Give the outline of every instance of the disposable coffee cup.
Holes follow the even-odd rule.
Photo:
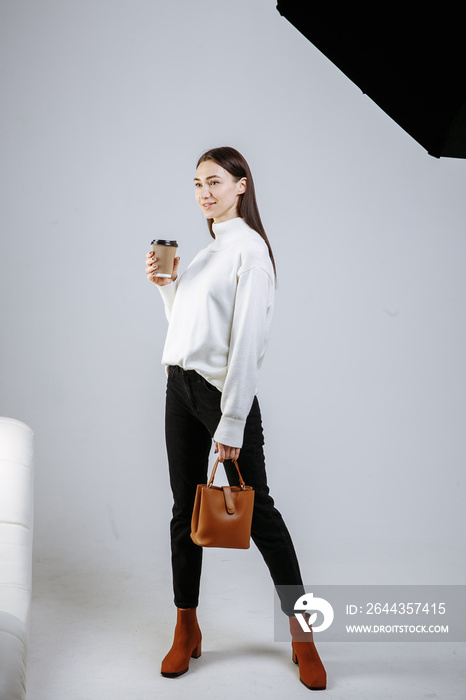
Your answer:
[[[152,249],[157,259],[157,268],[155,272],[155,276],[165,278],[171,278],[172,276],[175,256],[178,245],[175,240],[155,239],[152,242]]]

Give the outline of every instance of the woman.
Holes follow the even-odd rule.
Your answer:
[[[239,484],[237,473],[231,460],[237,460],[244,480],[256,490],[251,535],[269,569],[284,611],[290,618],[293,659],[299,666],[301,681],[311,689],[326,688],[326,673],[312,640],[312,633],[303,633],[294,614],[294,603],[304,592],[299,566],[290,535],[269,493],[266,477],[260,409],[256,395],[258,374],[268,342],[274,301],[275,269],[273,254],[259,215],[251,172],[243,156],[230,146],[208,150],[198,160],[194,181],[196,198],[206,218],[213,241],[197,255],[182,275],[178,276],[179,257],[175,258],[171,279],[156,277],[157,259],[152,252],[147,254],[146,275],[160,290],[169,324],[162,360],[168,372],[166,403],[166,442],[174,504],[170,527],[174,594],[177,618],[173,645],[162,663],[162,675],[175,678],[188,670],[190,657],[197,658],[201,652],[201,633],[196,615],[201,571],[202,549],[190,540],[191,518],[197,483],[206,483],[209,457],[213,439],[219,460],[223,462],[230,484]]]

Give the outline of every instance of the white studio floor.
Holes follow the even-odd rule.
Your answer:
[[[198,616],[203,634],[202,657],[191,660],[189,672],[176,679],[165,679],[160,674],[160,662],[171,645],[175,617],[168,568],[162,574],[142,556],[136,556],[134,565],[119,559],[117,550],[110,553],[103,548],[98,561],[84,562],[61,556],[53,560],[37,560],[34,567],[34,583],[28,671],[28,700],[150,700],[154,698],[235,699],[242,693],[248,698],[263,697],[273,700],[287,697],[308,698],[310,691],[298,681],[298,668],[291,661],[290,644],[273,642],[273,615],[261,611],[260,602],[268,585],[268,573],[259,556],[226,556],[215,561],[204,556],[204,572]],[[328,673],[328,687],[318,695],[333,700],[390,700],[451,700],[466,700],[466,643],[386,643],[325,643],[318,647]]]

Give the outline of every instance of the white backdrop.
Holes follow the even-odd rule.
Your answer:
[[[292,533],[307,583],[463,583],[464,483],[466,395],[465,380],[466,338],[463,307],[466,296],[466,161],[432,158],[308,42],[275,8],[274,0],[199,1],[107,0],[1,0],[1,116],[1,414],[27,422],[36,433],[35,559],[70,555],[84,559],[107,550],[130,562],[135,551],[145,553],[168,571],[168,523],[171,505],[163,434],[164,372],[160,362],[166,324],[159,292],[144,278],[145,254],[154,235],[179,239],[182,270],[211,238],[195,201],[192,183],[197,156],[214,145],[233,145],[247,157],[254,175],[261,214],[277,260],[279,283],[272,337],[261,375],[260,391],[271,492]]]

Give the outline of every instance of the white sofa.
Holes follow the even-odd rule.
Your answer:
[[[33,431],[25,424],[15,419],[0,417],[0,700],[24,700],[26,693],[26,674],[31,598],[33,517]]]

